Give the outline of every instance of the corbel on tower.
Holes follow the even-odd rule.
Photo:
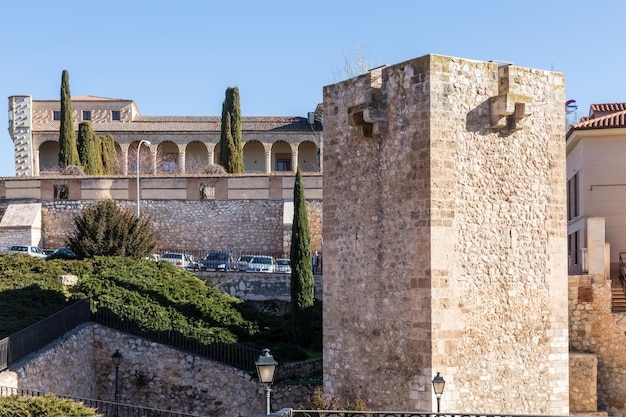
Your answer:
[[[520,69],[509,64],[498,66],[498,95],[491,98],[490,102],[491,124],[492,128],[498,130],[505,130],[509,132],[513,132],[522,129],[522,123],[531,113],[531,108],[532,98],[526,95],[520,94],[514,92],[516,85],[513,81]]]

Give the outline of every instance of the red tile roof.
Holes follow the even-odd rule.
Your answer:
[[[578,130],[603,129],[618,128],[626,127],[626,103],[602,103],[598,104],[592,104],[590,107],[590,114],[586,117],[582,117],[579,122],[572,124],[567,134],[568,137],[573,131]]]

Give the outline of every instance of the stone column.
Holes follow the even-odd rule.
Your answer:
[[[271,147],[265,147],[265,163],[266,173],[270,173],[272,172],[271,159]]]
[[[297,172],[298,162],[298,151],[297,147],[292,147],[292,170],[294,173]]]
[[[182,174],[185,174],[186,170],[185,165],[185,152],[183,151],[178,153],[178,162],[179,166],[177,171]]]
[[[123,176],[128,174],[128,153],[129,145],[127,144],[122,144],[121,147],[122,157],[121,166],[122,164],[121,168]]]

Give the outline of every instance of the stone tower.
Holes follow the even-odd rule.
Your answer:
[[[27,175],[32,172],[35,156],[32,143],[32,98],[28,95],[22,95],[20,96],[13,96],[9,97],[9,133],[14,143],[15,163],[16,176]]]
[[[441,403],[441,412],[563,414],[569,413],[567,256],[566,232],[564,76],[560,73],[435,55],[430,55],[380,69],[324,88],[324,370],[324,393],[349,400],[358,395],[374,410],[436,411],[431,381],[437,371],[447,380]]]

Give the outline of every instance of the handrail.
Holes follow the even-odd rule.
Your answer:
[[[95,408],[98,413],[105,417],[117,416],[130,417],[150,416],[153,417],[203,417],[196,414],[183,413],[169,410],[163,410],[152,408],[100,400],[83,398],[56,394],[51,394],[58,398],[68,399],[83,403],[86,407]],[[26,390],[10,387],[0,386],[0,397],[12,395],[18,395],[26,397],[40,397],[46,395],[47,393],[31,390]]]
[[[47,345],[83,323],[90,321],[162,344],[174,347],[189,353],[196,354],[252,374],[256,373],[254,363],[262,351],[251,347],[236,343],[203,343],[190,336],[192,332],[187,329],[173,327],[162,331],[146,329],[139,324],[137,320],[129,319],[122,319],[115,311],[119,309],[109,304],[101,303],[94,309],[94,303],[89,299],[83,299],[24,329],[0,340],[0,372],[28,355],[41,349]],[[90,303],[92,308],[90,313]]]

